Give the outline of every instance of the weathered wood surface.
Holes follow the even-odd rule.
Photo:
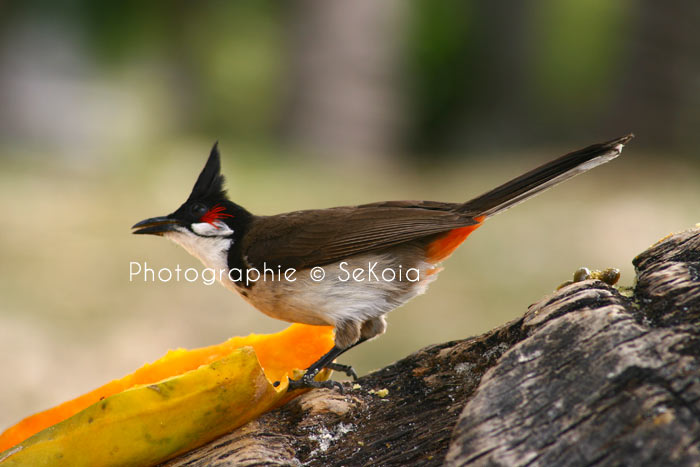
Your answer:
[[[569,285],[530,307],[523,317],[481,336],[432,346],[360,379],[361,390],[348,390],[346,396],[327,390],[315,390],[213,442],[169,462],[168,466],[278,465],[282,466],[539,465],[700,465],[700,228],[668,237],[634,259],[638,279],[632,294],[624,294],[600,281],[584,281]],[[369,391],[387,389],[384,399]]]

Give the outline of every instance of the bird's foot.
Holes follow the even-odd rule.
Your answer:
[[[335,371],[341,372],[348,376],[353,378],[354,382],[358,380],[358,376],[356,372],[352,366],[338,363],[331,363],[327,365],[326,364],[325,368]]]
[[[332,380],[321,381],[317,381],[314,379],[315,373],[306,372],[300,379],[296,380],[289,379],[289,382],[287,392],[299,389],[314,388],[337,389],[342,394],[344,394],[344,390],[343,386],[340,382]]]

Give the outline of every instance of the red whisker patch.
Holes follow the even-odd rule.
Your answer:
[[[223,212],[226,208],[218,204],[213,207],[206,213],[200,218],[200,222],[204,222],[208,223],[212,225],[218,229],[220,228],[213,223],[217,220],[226,217],[234,217],[233,215]]]

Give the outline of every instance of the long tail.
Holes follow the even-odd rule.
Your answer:
[[[623,148],[635,135],[631,134],[603,143],[592,145],[580,150],[567,154],[522,175],[465,203],[458,210],[462,212],[467,212],[476,217],[482,216],[487,218],[507,209],[553,186],[611,160],[619,156]]]

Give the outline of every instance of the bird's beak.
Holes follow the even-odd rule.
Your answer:
[[[132,226],[132,229],[138,229],[132,232],[134,234],[145,234],[162,235],[167,232],[175,230],[175,228],[180,222],[165,216],[150,218],[139,222]]]

